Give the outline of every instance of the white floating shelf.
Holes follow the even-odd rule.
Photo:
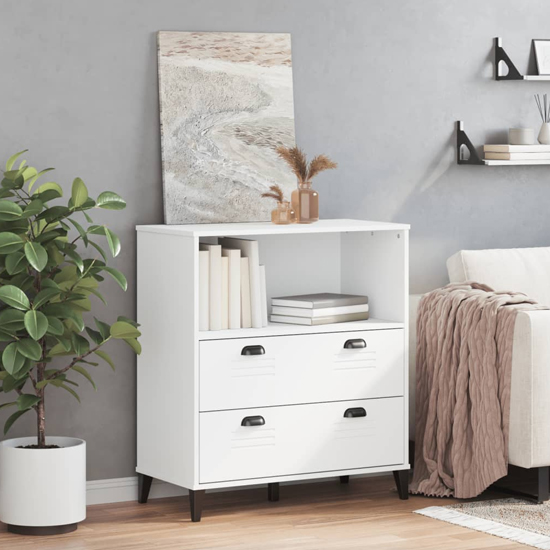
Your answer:
[[[296,325],[279,323],[269,323],[267,327],[259,328],[242,329],[211,331],[199,331],[198,340],[212,340],[274,336],[295,335],[300,334],[323,333],[345,332],[357,330],[379,330],[404,328],[404,324],[399,322],[395,322],[376,319],[368,319],[370,320],[342,323],[336,323],[317,326]]]
[[[512,166],[535,165],[550,165],[550,160],[484,160],[485,165],[490,166]]]
[[[522,80],[542,81],[550,81],[550,75],[524,75]]]

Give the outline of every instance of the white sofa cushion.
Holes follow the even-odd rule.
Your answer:
[[[550,247],[541,247],[539,248],[476,250],[463,250],[456,253],[447,260],[447,266],[450,282],[458,282],[473,281],[486,284],[498,291],[509,291],[522,292],[538,301],[539,303],[550,306]]]

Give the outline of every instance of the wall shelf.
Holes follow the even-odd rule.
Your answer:
[[[464,129],[464,125],[463,121],[457,121],[457,164],[462,165],[506,166],[517,166],[540,165],[550,165],[550,160],[485,160],[481,158],[477,150],[468,137]],[[467,148],[469,152],[469,158],[463,158],[463,147]]]
[[[502,46],[502,38],[498,37],[494,37],[494,51],[495,55],[494,62],[494,77],[496,81],[513,80],[540,81],[550,81],[550,75],[522,75],[511,60]],[[508,73],[505,75],[500,75],[499,66],[500,62],[502,62],[508,67]]]

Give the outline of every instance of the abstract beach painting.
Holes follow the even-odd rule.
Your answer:
[[[159,79],[165,224],[269,221],[273,203],[260,197],[272,184],[279,184],[288,198],[296,185],[296,180],[274,150],[280,145],[290,147],[295,145],[291,49],[290,35],[269,33],[160,32],[158,36],[159,60]]]

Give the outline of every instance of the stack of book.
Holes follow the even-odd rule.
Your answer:
[[[509,145],[505,144],[499,145],[490,144],[484,146],[484,156],[485,160],[491,160],[512,161],[531,161],[535,164],[546,164],[550,163],[550,145]]]
[[[233,238],[215,238],[199,244],[199,331],[247,328],[260,328],[268,325],[265,266],[259,264],[259,250],[257,241]]]
[[[326,293],[313,294],[272,298],[272,312],[270,318],[272,322],[315,326],[325,324],[365,320],[369,318],[368,296]]]

